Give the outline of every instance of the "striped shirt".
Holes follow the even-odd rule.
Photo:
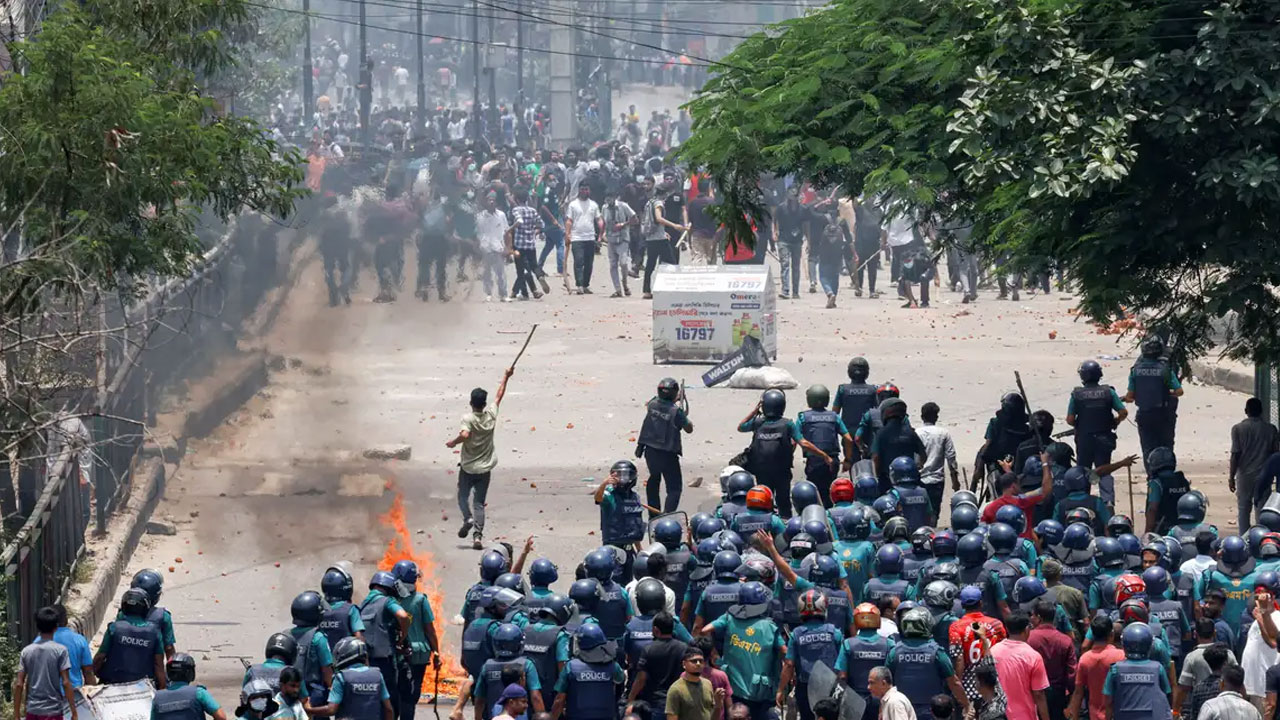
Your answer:
[[[513,238],[513,244],[516,249],[534,249],[539,232],[543,230],[544,224],[538,212],[531,206],[526,204],[512,208],[512,217],[515,222]]]

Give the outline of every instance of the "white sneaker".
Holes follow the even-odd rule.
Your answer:
[[[504,303],[508,303],[512,302],[512,298],[508,296],[505,296],[500,299],[500,302]]]
[[[493,297],[490,295],[486,295],[484,299],[484,303],[489,303],[493,301]]]

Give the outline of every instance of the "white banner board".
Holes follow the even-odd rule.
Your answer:
[[[653,278],[653,323],[652,340],[654,364],[679,362],[700,363],[718,363],[739,347],[743,337],[750,335],[760,340],[769,358],[777,358],[776,294],[770,269],[766,265],[692,266],[660,265]]]

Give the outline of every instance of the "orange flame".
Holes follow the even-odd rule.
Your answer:
[[[415,550],[406,522],[403,496],[393,482],[388,481],[386,487],[394,493],[393,502],[389,511],[378,518],[380,522],[394,532],[378,565],[379,570],[390,571],[399,560],[410,560],[416,563],[419,569],[418,587],[427,597],[434,612],[434,625],[436,634],[443,646],[446,633],[444,597],[436,573],[436,565],[431,552]],[[439,672],[440,696],[456,696],[461,682],[467,678],[457,656],[442,647],[440,653],[442,664]],[[424,696],[435,691],[434,669],[428,668],[424,681]]]

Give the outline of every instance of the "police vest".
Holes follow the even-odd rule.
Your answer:
[[[1150,660],[1126,660],[1117,663],[1113,666],[1114,682],[1112,697],[1112,706],[1115,720],[1159,720],[1169,718],[1171,711],[1167,697],[1161,688],[1159,680],[1160,676],[1166,672],[1158,663]]]
[[[828,410],[811,410],[804,411],[800,429],[803,437],[817,447],[825,452],[833,458],[838,458],[840,454],[840,445],[841,435],[838,428],[839,418],[835,412]]]
[[[1031,431],[1025,418],[1017,420],[1007,419],[1003,411],[997,411],[995,418],[995,431],[982,458],[988,464],[996,462],[1006,457],[1012,458],[1016,455],[1018,447],[1031,436]],[[1022,468],[1015,468],[1016,472],[1021,472]]]
[[[638,667],[638,662],[644,651],[653,641],[653,616],[641,616],[637,615],[628,620],[624,648],[629,670],[635,672]]]
[[[155,660],[160,641],[158,628],[150,623],[139,626],[124,620],[112,621],[109,626],[112,630],[112,640],[100,674],[106,683],[120,683],[131,682],[145,678],[153,678],[155,673]]]
[[[745,538],[754,535],[755,531],[762,530],[772,533],[774,515],[772,513],[744,512],[737,515],[732,522],[731,528],[741,536]]]
[[[1141,358],[1133,366],[1131,372],[1134,391],[1134,399],[1139,411],[1164,409],[1169,399],[1167,380],[1169,372],[1168,364],[1163,359]]]
[[[655,397],[646,404],[646,413],[637,442],[647,448],[680,454],[682,450],[681,428],[677,424],[677,406],[672,402]]]
[[[568,672],[566,692],[566,715],[569,720],[613,720],[616,713],[613,666],[612,662],[589,663],[575,657],[565,666]]]
[[[1097,572],[1095,563],[1090,559],[1082,562],[1074,564],[1063,563],[1062,583],[1087,594],[1089,585]]]
[[[1188,559],[1196,557],[1197,553],[1195,543],[1197,534],[1206,531],[1212,531],[1213,526],[1207,523],[1200,523],[1189,529],[1179,524],[1175,524],[1168,529],[1167,535],[1178,541],[1182,548],[1182,557]]]
[[[343,685],[343,696],[337,712],[337,717],[343,720],[381,720],[383,711],[382,700],[383,679],[380,670],[370,667],[346,668],[339,672]]]
[[[161,631],[162,641],[164,633],[166,615],[168,614],[166,608],[157,606],[152,608],[148,612],[146,616],[146,620],[154,625]]]
[[[1011,597],[1014,586],[1019,578],[1029,574],[1026,565],[1020,560],[1012,557],[1007,558],[993,557],[982,566],[984,570],[995,573],[998,578],[1005,593],[1006,597]]]
[[[780,590],[771,601],[771,614],[776,623],[789,627],[797,626],[802,622],[799,613],[798,602],[801,592],[796,585],[783,579],[781,583]]]
[[[626,629],[627,618],[629,611],[627,600],[623,596],[623,587],[612,581],[601,584],[603,595],[597,607],[595,614],[607,637],[615,640],[622,637]]]
[[[385,610],[390,600],[389,596],[381,595],[373,599],[366,599],[360,609],[360,616],[365,626],[364,637],[370,659],[383,659],[391,656],[394,650],[393,646],[391,622],[387,619]]]
[[[906,554],[901,557],[901,569],[900,576],[911,584],[914,584],[918,579],[928,560],[917,559],[912,552],[911,554]]]
[[[939,647],[933,640],[928,640],[919,645],[909,645],[903,644],[896,647],[888,660],[888,666],[894,676],[894,683],[910,700],[919,719],[931,719],[931,700],[934,695],[948,693],[947,687],[940,678],[937,662]]]
[[[533,610],[546,607],[548,599],[551,594],[549,590],[547,594],[539,595],[531,591],[529,595],[525,597],[524,606],[530,615]]]
[[[682,545],[680,548],[667,554],[666,584],[674,593],[677,605],[682,601],[689,584],[689,577],[693,558],[687,546]]]
[[[464,630],[474,620],[480,616],[479,599],[485,588],[489,587],[491,583],[483,582],[474,583],[467,591],[464,600],[462,615],[464,623]]]
[[[840,414],[847,428],[855,428],[861,421],[866,412],[876,407],[876,386],[864,382],[840,384],[837,389],[836,396],[841,407]]]
[[[847,593],[843,589],[828,587],[818,587],[827,600],[827,621],[841,630],[842,634],[846,632],[850,622],[850,601]]]
[[[1166,530],[1176,525],[1177,519],[1177,504],[1179,499],[1190,490],[1189,482],[1181,471],[1176,471],[1170,475],[1166,475],[1158,478],[1162,491],[1160,495],[1158,520],[1156,531],[1163,534]]]
[[[851,687],[865,698],[869,696],[868,678],[871,668],[884,665],[889,651],[889,639],[878,635],[870,638],[864,637],[860,633],[844,641],[843,648],[845,658],[846,676]]]
[[[690,573],[690,579],[685,594],[676,600],[676,616],[683,615],[683,608],[687,605],[691,614],[696,606],[697,600],[714,579],[712,567],[699,563],[695,569]]]
[[[335,646],[339,640],[352,636],[350,629],[350,605],[345,602],[338,602],[324,612],[318,627],[325,636],[331,647]]]
[[[913,532],[918,528],[930,525],[931,515],[931,502],[927,491],[923,486],[913,483],[895,486],[894,491],[897,495],[902,506],[902,514],[907,523],[909,532]]]
[[[276,664],[268,665],[264,663],[260,663],[249,666],[246,671],[251,680],[262,680],[266,682],[274,692],[279,692],[280,688],[280,675],[285,666]]]
[[[709,624],[723,615],[733,605],[737,603],[740,583],[735,582],[731,583],[718,581],[713,581],[704,591],[701,597],[701,611],[699,615],[703,618],[704,624]]]
[[[862,428],[862,420],[859,421],[859,427],[865,430],[862,443],[869,451],[865,454],[869,457],[870,453],[870,449],[874,444],[875,436],[883,429],[884,424],[878,407],[872,407],[864,416],[863,420],[866,420],[866,427]]]
[[[959,569],[959,586],[974,585],[982,591],[982,601],[983,613],[990,617],[998,618],[1003,617],[996,602],[996,593],[993,581],[993,572],[984,565],[970,567],[962,565]]]
[[[1110,385],[1099,384],[1077,387],[1072,391],[1073,409],[1076,416],[1076,434],[1092,436],[1114,432],[1112,397],[1114,392]]]
[[[462,640],[461,662],[464,668],[472,678],[477,678],[482,667],[487,660],[493,656],[489,640],[489,626],[495,621],[490,618],[482,618],[474,621],[463,631]]]
[[[544,692],[552,688],[558,677],[558,669],[556,650],[559,639],[564,630],[559,626],[532,625],[524,629],[523,653],[533,664]]]
[[[1100,498],[1087,494],[1082,497],[1073,497],[1069,495],[1057,504],[1056,512],[1060,523],[1066,524],[1065,518],[1070,511],[1079,508],[1083,508],[1091,512],[1092,516],[1091,528],[1097,538],[1103,536],[1105,532],[1105,526],[1099,511]]]
[[[1110,575],[1105,573],[1095,576],[1091,582],[1091,587],[1095,588],[1100,600],[1098,608],[1092,608],[1095,610],[1104,610],[1109,611],[1117,608],[1115,600],[1116,584],[1117,576]]]
[[[789,426],[791,421],[783,418],[765,420],[755,429],[749,449],[750,464],[758,472],[778,471],[791,468],[794,448]]]
[[[529,681],[523,676],[526,669],[526,660],[523,655],[507,660],[488,659],[482,667],[481,674],[484,679],[485,691],[483,715],[486,719],[492,717],[492,708],[498,701],[506,687],[501,680],[504,670],[513,669],[519,671],[521,675],[519,683],[527,687]]]
[[[296,638],[298,650],[294,665],[301,675],[305,686],[309,689],[323,687],[320,662],[313,644],[313,640],[318,628],[313,627],[307,629],[302,635]],[[294,635],[286,630],[286,634]]]
[[[152,701],[152,720],[204,720],[204,711],[196,697],[199,686],[189,684],[180,688],[174,689],[157,690]]]
[[[624,547],[643,540],[646,528],[643,516],[644,511],[639,497],[634,489],[620,490],[616,487],[611,490],[613,502],[609,508],[603,502],[600,506],[600,522],[603,544],[619,547]]]
[[[803,684],[808,682],[810,675],[816,664],[821,661],[830,669],[834,670],[841,648],[842,631],[832,624],[828,622],[817,625],[802,624],[796,627],[792,633],[790,643],[795,643],[795,651],[798,659],[796,681]]]
[[[1182,656],[1183,634],[1182,618],[1184,617],[1182,604],[1177,599],[1169,599],[1161,598],[1149,602],[1150,616],[1151,621],[1158,621],[1164,630],[1171,654],[1175,658]]]
[[[1185,616],[1189,619],[1194,617],[1194,591],[1196,582],[1196,578],[1191,574],[1179,572],[1175,582],[1175,592],[1177,600],[1181,603]]]
[[[732,527],[733,521],[739,514],[745,513],[747,509],[745,505],[740,503],[729,501],[725,501],[719,507],[717,513],[724,522],[726,526]]]
[[[832,523],[838,530],[842,525],[841,521],[844,516],[860,506],[854,502],[849,504],[841,504],[833,505],[828,511]]]
[[[879,577],[870,579],[867,583],[863,601],[878,604],[883,597],[892,597],[905,598],[907,590],[910,584],[907,580],[900,578],[889,582]]]

